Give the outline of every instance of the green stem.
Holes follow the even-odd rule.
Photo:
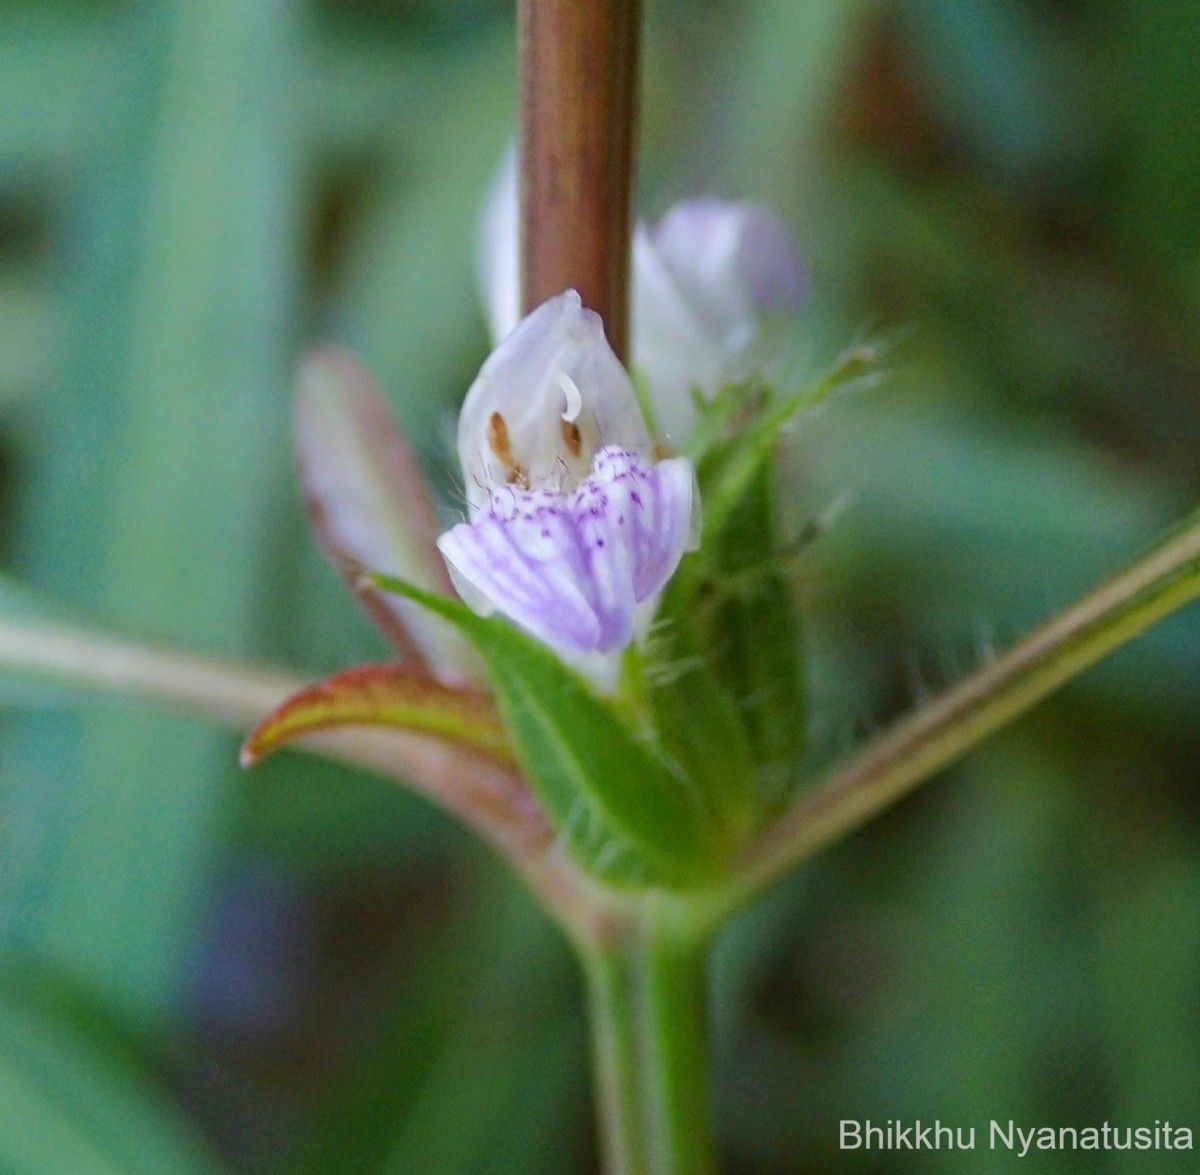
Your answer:
[[[651,897],[642,913],[620,937],[601,943],[584,944],[581,953],[586,979],[605,1175],[711,1175],[715,1167],[708,1084],[706,970],[707,942],[691,928],[677,925]]]
[[[971,675],[872,740],[807,788],[743,856],[732,882],[709,907],[709,917],[719,920],[826,846],[846,836],[1007,723],[1158,620],[1200,596],[1200,515],[1198,511],[1158,542],[1149,551]]]

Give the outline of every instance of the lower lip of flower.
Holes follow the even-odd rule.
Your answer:
[[[596,454],[590,474],[570,491],[544,485],[528,488],[512,485],[493,488],[488,505],[478,510],[475,517],[442,535],[438,544],[464,599],[478,611],[498,611],[564,654],[610,652],[627,646],[633,638],[636,607],[659,592],[673,573],[690,542],[695,504],[694,473],[689,462],[679,457],[651,463],[633,451],[609,445]]]

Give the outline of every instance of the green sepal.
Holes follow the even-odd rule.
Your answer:
[[[793,554],[780,539],[774,519],[772,459],[782,431],[800,414],[864,375],[877,356],[871,347],[848,351],[824,377],[795,392],[782,396],[758,378],[725,387],[710,403],[698,402],[699,421],[684,451],[696,465],[704,518],[700,549],[687,557],[663,595],[645,665],[645,698],[664,746],[705,789],[709,804],[736,838],[752,830],[789,795],[798,781],[806,724],[800,617],[789,575]]]
[[[802,657],[802,625],[793,587],[780,558],[762,567],[749,569],[724,581],[707,609],[700,611],[699,620],[705,626],[707,643],[713,651],[718,675],[735,700],[755,767],[755,794],[761,816],[773,811],[791,794],[799,780],[800,760],[805,741],[807,709]]]
[[[409,598],[452,622],[473,645],[486,664],[516,757],[571,856],[586,869],[615,885],[683,888],[713,879],[724,857],[719,830],[695,785],[548,648],[501,617],[479,617],[461,604],[383,574],[367,577],[375,587]]]
[[[728,517],[728,526],[705,536],[699,551],[688,557],[664,594],[646,667],[646,696],[664,744],[706,788],[710,802],[736,837],[748,834],[791,792],[797,780],[805,730],[806,709],[801,658],[800,617],[787,571],[790,554],[778,548],[771,511],[771,469],[764,464]]]
[[[638,658],[639,701],[648,713],[662,748],[703,791],[706,803],[731,839],[738,840],[756,824],[754,761],[735,699],[718,672],[705,627],[697,624],[696,611],[698,594],[691,577],[681,572],[667,586],[656,614],[656,628],[643,653],[626,655]]]

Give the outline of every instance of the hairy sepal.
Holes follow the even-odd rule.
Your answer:
[[[687,557],[663,596],[645,664],[645,697],[665,748],[703,784],[709,801],[736,837],[755,828],[788,797],[798,783],[806,720],[800,619],[789,572],[793,554],[778,532],[774,511],[772,460],[783,430],[833,392],[862,377],[875,355],[862,347],[843,356],[830,373],[801,390],[782,397],[758,379],[726,387],[709,403],[698,402],[700,418],[685,451],[696,464],[705,521],[699,550]]]

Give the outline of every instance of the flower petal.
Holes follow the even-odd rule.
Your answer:
[[[800,259],[783,222],[768,210],[754,204],[703,198],[675,205],[650,232],[640,229],[635,239],[633,298],[633,352],[635,363],[645,376],[660,427],[674,441],[684,441],[694,424],[693,389],[708,398],[737,373],[737,362],[756,336],[765,311],[800,305],[806,288]]]
[[[639,225],[634,239],[631,328],[633,364],[645,379],[658,430],[677,445],[685,441],[694,424],[693,388],[709,394],[720,385],[730,362],[721,338],[709,331],[653,244],[648,231]]]
[[[678,203],[659,221],[653,232],[654,246],[697,311],[732,347],[744,345],[761,311],[800,306],[805,294],[804,272],[790,234],[780,218],[766,208],[747,202],[726,202],[710,197]]]
[[[589,573],[580,548],[574,520],[564,496],[549,490],[527,491],[515,489],[497,494],[493,507],[470,522],[459,524],[437,541],[447,564],[465,602],[481,615],[496,609],[555,648],[593,649],[600,639],[600,625],[584,587]]]
[[[649,465],[636,452],[608,445],[598,453],[591,474],[569,495],[546,488],[531,491],[512,488],[494,494],[488,511],[444,534],[438,542],[464,599],[478,612],[497,610],[566,656],[620,650],[633,640],[637,607],[661,590],[694,539],[695,483],[691,464],[681,457]]]

